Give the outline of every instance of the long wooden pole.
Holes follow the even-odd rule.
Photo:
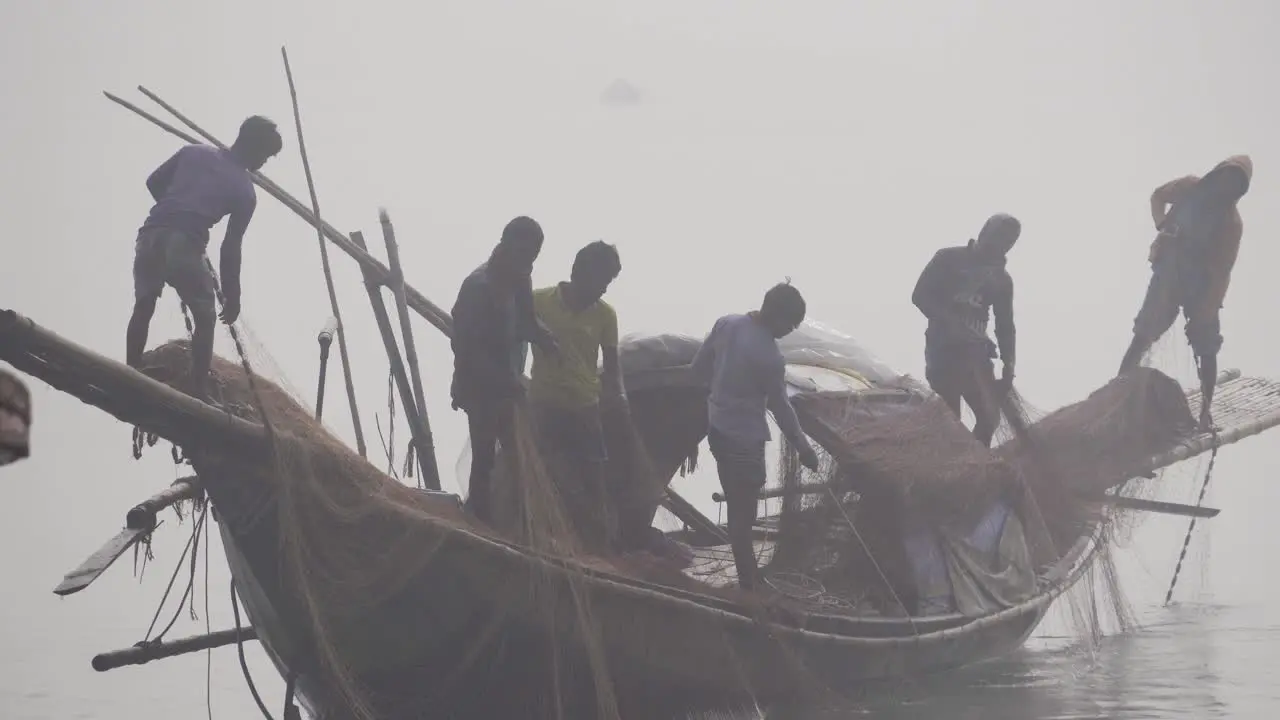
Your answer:
[[[122,421],[156,433],[179,445],[207,443],[229,445],[247,453],[264,456],[268,450],[264,426],[240,418],[195,399],[118,362],[61,337],[13,311],[0,309],[0,358],[15,368],[104,411]]]
[[[407,364],[420,427],[420,435],[414,438],[426,444],[417,446],[417,457],[426,487],[433,490],[441,490],[439,473],[431,428],[428,415],[419,365],[405,292],[404,276],[393,228],[387,212],[384,208],[379,212],[390,270],[392,275],[391,288],[395,297],[404,351],[404,359]]]
[[[332,315],[337,321],[337,341],[356,444],[356,448],[361,457],[366,457],[366,446],[359,414],[344,326],[331,269],[317,192],[306,148],[296,87],[286,49],[282,46],[281,51],[292,104],[299,150],[310,197],[312,212],[316,229],[323,272]]]
[[[313,213],[273,181],[260,173],[251,173],[256,184],[310,224],[321,226],[325,237],[358,263],[364,271],[369,272],[377,283],[384,285],[390,280],[390,270],[368,253],[355,246],[346,236],[331,225],[315,217]],[[452,320],[449,314],[435,305],[412,286],[406,285],[407,302],[411,308],[448,337],[452,337]],[[103,92],[106,97],[175,136],[189,143],[200,144],[200,140],[167,123],[133,104],[108,92]],[[140,91],[172,114],[211,144],[222,148],[226,146],[145,88],[139,87]]]
[[[92,668],[100,673],[125,666],[140,665],[152,661],[216,648],[257,639],[256,630],[250,626],[238,630],[232,629],[165,642],[145,645],[137,645],[96,655],[91,662]]]
[[[376,322],[383,340],[392,375],[397,387],[415,445],[419,450],[429,446],[428,441],[422,437],[422,426],[403,362],[381,291],[381,286],[371,274],[365,272],[365,283]],[[362,249],[367,247],[362,234],[358,231],[352,233],[351,240]]]

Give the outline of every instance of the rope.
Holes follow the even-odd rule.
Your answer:
[[[895,590],[893,584],[876,559],[870,548],[862,537],[833,490],[827,485],[826,491],[862,548],[873,567],[892,596],[894,600],[907,616],[907,620],[912,629],[913,634],[920,635],[919,631],[909,609]]]
[[[1178,580],[1197,521],[1197,517],[1192,517],[1190,521],[1167,593],[1163,603],[1167,606],[1170,602]],[[1217,431],[1213,429],[1213,444],[1210,458],[1195,507],[1201,507],[1214,469],[1219,447]]]
[[[253,698],[263,716],[267,720],[274,720],[262,699],[253,680],[248,666],[244,649],[244,641],[234,578],[229,585],[236,631],[238,656],[243,675]]]
[[[168,631],[175,624],[194,582],[194,573],[181,601],[177,611],[166,627],[153,639],[151,635],[167,600],[172,590],[187,554],[191,551],[200,530],[203,526],[205,515],[203,513],[197,521],[176,566],[143,640],[135,645],[140,647],[159,642]]]

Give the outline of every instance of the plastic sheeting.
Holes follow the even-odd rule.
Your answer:
[[[921,391],[924,387],[910,378],[896,373],[850,336],[818,321],[806,321],[792,333],[779,341],[779,347],[788,363],[788,381],[799,391],[838,390],[854,391],[876,386],[903,387]],[[624,336],[619,344],[623,373],[650,371],[685,365],[692,362],[702,342],[701,338],[677,334],[633,335]]]
[[[1002,503],[995,503],[967,536],[959,536],[925,527],[913,527],[903,540],[920,595],[922,616],[958,612],[967,616],[978,617],[1011,607],[1031,597],[1036,592],[1036,578],[1022,523],[1009,505]]]

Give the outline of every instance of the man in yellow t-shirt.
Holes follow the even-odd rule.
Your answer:
[[[574,487],[566,488],[571,514],[585,521],[598,519],[604,507],[603,467],[607,456],[601,420],[601,400],[626,405],[618,352],[619,333],[616,312],[602,298],[612,281],[621,273],[620,257],[615,247],[600,240],[583,247],[575,257],[569,281],[534,291],[533,302],[537,317],[555,339],[559,357],[552,358],[537,347],[533,348],[533,363],[528,394],[534,406],[543,451],[561,462],[566,474],[560,474],[562,479],[572,479]],[[601,528],[581,529],[593,541],[601,541]]]

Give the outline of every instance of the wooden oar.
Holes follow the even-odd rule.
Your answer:
[[[195,475],[177,480],[169,487],[131,509],[126,516],[126,526],[117,534],[76,568],[66,574],[63,580],[54,590],[55,594],[64,596],[78,592],[86,588],[100,576],[126,551],[135,545],[159,526],[156,515],[164,509],[184,500],[196,497],[203,489]]]

